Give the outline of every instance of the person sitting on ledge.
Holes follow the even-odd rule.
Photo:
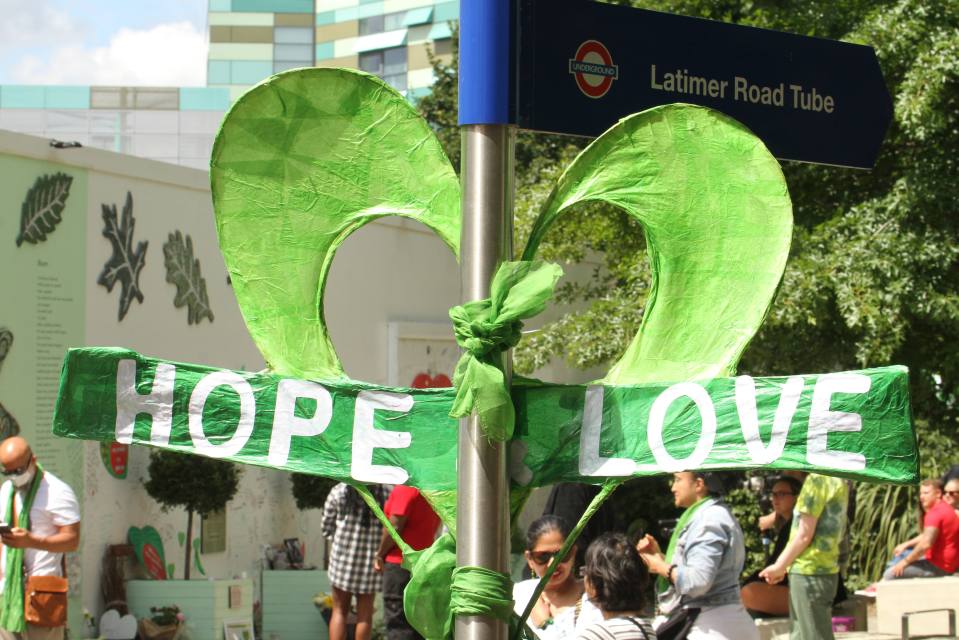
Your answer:
[[[920,484],[919,501],[925,513],[923,520],[923,530],[920,535],[897,546],[895,552],[899,553],[910,546],[912,550],[884,573],[883,580],[925,577],[938,577],[953,574],[959,566],[959,521],[952,506],[942,500],[943,486],[940,479],[927,479]]]
[[[767,559],[769,565],[777,560],[788,542],[790,534],[793,512],[802,483],[794,477],[782,476],[774,481],[771,492],[773,513],[761,517],[759,523],[760,529],[775,536],[775,541],[772,551]],[[755,614],[785,617],[789,615],[789,599],[788,576],[779,584],[769,584],[759,577],[758,570],[745,580],[741,592],[743,603],[747,610]]]

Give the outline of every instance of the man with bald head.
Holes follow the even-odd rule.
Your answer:
[[[0,464],[4,478],[0,491],[0,515],[10,528],[0,530],[0,540],[3,546],[0,558],[0,585],[4,591],[0,611],[0,640],[62,640],[65,626],[48,627],[29,624],[24,619],[24,593],[18,586],[32,576],[63,576],[63,554],[77,549],[79,542],[80,516],[78,502],[72,488],[43,468],[38,462],[26,440],[15,435],[0,442]]]

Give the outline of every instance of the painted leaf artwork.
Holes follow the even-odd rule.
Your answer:
[[[118,280],[121,285],[118,316],[118,320],[122,321],[126,315],[133,300],[143,303],[144,297],[138,281],[145,262],[148,241],[140,241],[134,250],[133,243],[135,221],[133,214],[133,203],[132,194],[128,192],[122,211],[122,216],[118,218],[116,205],[102,205],[102,217],[104,221],[102,235],[110,241],[112,253],[97,281],[111,293]]]
[[[61,220],[73,179],[70,175],[59,172],[54,174],[40,176],[29,190],[22,205],[20,230],[15,242],[18,247],[24,242],[35,244],[46,240],[48,234],[52,233]]]
[[[20,427],[14,416],[0,403],[0,440],[20,433]],[[0,327],[0,370],[2,370],[3,363],[12,347],[13,341],[13,333],[8,329]]]
[[[178,230],[168,235],[169,239],[163,246],[166,270],[166,282],[176,285],[176,293],[173,306],[180,308],[187,305],[188,311],[187,318],[190,325],[197,324],[205,317],[213,323],[214,317],[208,298],[205,279],[201,275],[200,262],[194,256],[193,242],[190,234],[185,236]]]

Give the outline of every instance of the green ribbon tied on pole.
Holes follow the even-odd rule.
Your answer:
[[[517,261],[501,263],[491,283],[491,297],[451,308],[449,314],[454,326],[455,339],[464,352],[456,366],[453,380],[456,394],[449,416],[455,418],[468,417],[475,409],[484,434],[493,441],[505,441],[512,437],[515,420],[515,413],[501,364],[501,354],[516,345],[521,338],[522,320],[541,313],[553,293],[556,283],[562,275],[562,269],[557,265],[540,261]]]

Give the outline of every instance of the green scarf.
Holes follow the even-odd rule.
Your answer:
[[[676,546],[682,533],[688,525],[694,514],[703,506],[710,501],[710,497],[704,497],[686,509],[682,514],[678,520],[669,542],[665,556],[665,560],[667,564],[671,565]],[[662,576],[657,576],[657,589],[659,593],[665,592],[670,586],[668,579]]]
[[[22,633],[26,627],[24,616],[24,568],[23,563],[24,549],[7,547],[6,552],[5,578],[2,602],[0,609],[0,628],[13,632]],[[36,463],[37,470],[26,496],[21,505],[21,511],[16,523],[19,528],[29,530],[30,524],[29,517],[33,502],[43,475],[41,464]],[[14,509],[14,499],[16,488],[11,484],[11,488],[9,500],[6,506],[4,522],[11,523]]]

